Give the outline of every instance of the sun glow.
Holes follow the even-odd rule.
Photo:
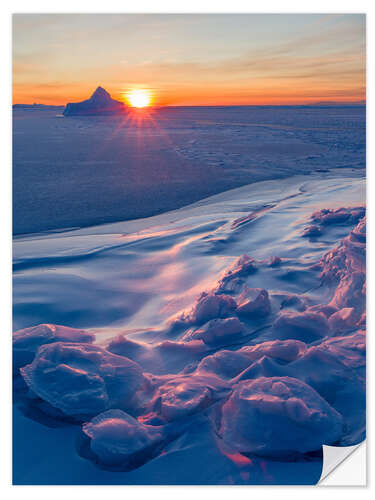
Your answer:
[[[133,90],[129,90],[131,91],[125,93],[125,97],[131,106],[134,107],[141,108],[145,107],[150,106],[151,102],[151,92],[145,89],[135,89]]]

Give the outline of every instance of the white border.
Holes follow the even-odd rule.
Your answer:
[[[1,446],[2,453],[0,466],[2,498],[43,499],[66,500],[67,495],[72,499],[80,495],[86,495],[92,500],[101,499],[105,494],[133,496],[155,500],[179,497],[179,500],[192,497],[208,499],[211,495],[218,499],[232,496],[247,498],[252,496],[298,498],[302,495],[307,500],[318,493],[320,498],[324,497],[332,499],[334,495],[339,495],[341,500],[355,496],[370,495],[373,488],[369,477],[370,486],[366,488],[342,488],[336,492],[337,488],[289,487],[199,487],[144,487],[138,486],[118,487],[114,486],[76,487],[63,486],[55,487],[11,487],[11,411],[9,402],[11,398],[10,362],[11,298],[10,290],[11,278],[10,270],[11,256],[11,226],[10,222],[11,204],[11,125],[10,121],[11,85],[10,73],[11,63],[11,14],[26,12],[123,12],[205,12],[298,13],[367,13],[368,52],[368,89],[374,89],[374,49],[375,18],[373,1],[319,0],[301,2],[287,0],[254,2],[250,0],[233,0],[226,2],[219,0],[138,0],[134,2],[123,0],[90,1],[70,0],[55,2],[44,0],[15,0],[4,2],[1,7],[0,24],[2,76],[1,81],[1,148],[2,160],[0,164],[1,187],[0,206],[2,239],[0,244],[1,288],[0,304],[1,308],[1,378],[2,383]],[[368,139],[368,206],[370,219],[368,255],[374,255],[374,204],[372,200],[375,189],[371,163],[373,148]],[[369,352],[368,359],[368,382],[371,378],[374,342],[371,338],[374,323],[373,314],[369,306],[368,341]],[[374,270],[370,257],[368,261],[368,296],[373,298]],[[367,138],[371,138],[371,131],[374,115],[374,108],[370,93],[368,100],[368,127]],[[371,414],[373,399],[368,390],[368,422]],[[371,428],[368,442],[372,448]]]

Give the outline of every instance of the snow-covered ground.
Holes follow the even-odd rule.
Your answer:
[[[322,471],[321,444],[348,446],[364,440],[365,431],[365,190],[363,148],[357,110],[331,111],[336,117],[335,145],[330,138],[333,118],[315,114],[316,135],[309,130],[311,148],[315,140],[318,150],[314,161],[306,156],[303,121],[297,109],[294,119],[290,110],[278,116],[279,126],[248,125],[223,142],[235,125],[226,123],[221,111],[215,118],[215,133],[205,123],[207,138],[199,124],[181,132],[180,147],[185,158],[196,155],[209,164],[209,151],[217,139],[217,155],[211,154],[219,181],[223,181],[225,167],[241,184],[257,170],[246,161],[257,156],[260,177],[282,179],[261,181],[218,194],[179,209],[147,218],[80,228],[22,235],[14,238],[14,454],[14,482],[18,484],[315,484]],[[288,133],[294,134],[295,148],[280,152]],[[281,171],[266,168],[268,157]],[[227,161],[219,159],[221,148],[228,151]],[[236,161],[233,149],[245,147]],[[186,121],[198,111],[186,109]],[[258,130],[263,142],[253,139]],[[78,225],[71,219],[67,227]]]
[[[13,184],[14,210],[14,232],[18,234],[58,228],[76,227],[149,216],[177,208],[222,191],[257,181],[327,170],[333,167],[351,169],[354,173],[364,169],[365,163],[365,107],[250,107],[198,108],[166,108],[150,112],[146,110],[134,111],[125,116],[79,117],[64,117],[53,110],[14,110],[13,119],[14,171]]]

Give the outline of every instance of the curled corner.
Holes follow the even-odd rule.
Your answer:
[[[318,484],[322,486],[335,485],[351,485],[355,486],[366,485],[366,443],[364,440],[363,442],[353,446],[340,447],[323,445],[323,463],[322,472]],[[334,473],[343,462],[345,462],[345,478],[344,482]],[[361,447],[361,454],[357,456],[356,451]],[[355,460],[349,459],[349,456],[353,458],[356,454]]]

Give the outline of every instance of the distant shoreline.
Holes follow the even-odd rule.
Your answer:
[[[366,102],[338,103],[330,102],[332,103],[293,104],[264,104],[224,105],[176,105],[154,106],[150,106],[150,109],[157,109],[159,110],[164,109],[187,108],[264,108],[307,108],[314,107],[318,108],[327,107],[327,108],[334,107],[366,107]],[[16,103],[12,105],[12,109],[35,109],[40,110],[47,109],[64,109],[66,105],[51,105],[39,103],[30,104]]]

